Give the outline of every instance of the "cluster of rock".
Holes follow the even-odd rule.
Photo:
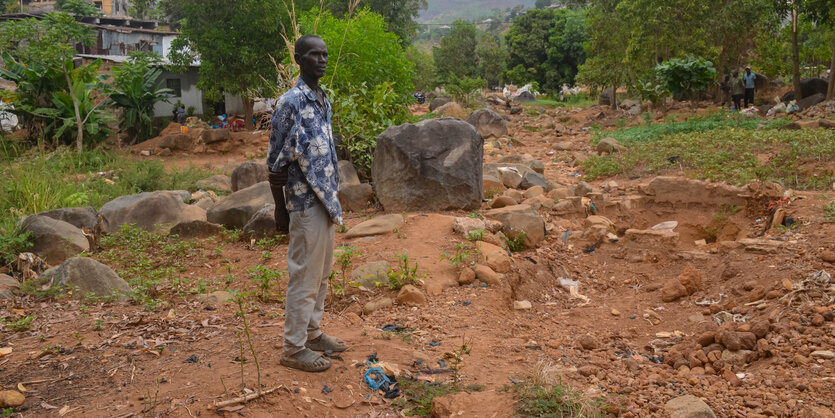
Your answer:
[[[162,132],[157,140],[148,142],[157,146],[151,148],[146,144],[140,145],[140,154],[146,156],[154,155],[165,156],[170,155],[176,151],[183,151],[199,153],[212,151],[217,152],[225,152],[231,150],[233,145],[230,129],[212,129],[203,122],[196,122],[189,126],[187,132],[182,132],[179,124],[172,123]]]

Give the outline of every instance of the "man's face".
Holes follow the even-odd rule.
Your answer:
[[[320,39],[313,38],[307,41],[308,50],[302,55],[297,55],[297,61],[303,74],[308,77],[318,79],[324,76],[326,72],[328,60],[328,52],[325,43]]]

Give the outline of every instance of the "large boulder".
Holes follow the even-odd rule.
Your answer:
[[[463,121],[450,118],[424,120],[416,124],[405,124],[389,128],[379,136],[372,166],[372,175],[377,197],[387,211],[475,209],[480,207],[483,194],[482,173],[483,149],[483,138],[473,126]]]
[[[828,83],[826,79],[820,78],[808,78],[801,80],[801,98],[806,98],[818,94],[826,95],[828,87]],[[797,98],[794,90],[788,92],[781,97],[781,102],[787,103]]]
[[[25,218],[21,225],[22,231],[31,233],[29,238],[33,245],[32,251],[36,253],[50,264],[58,264],[67,259],[89,250],[89,242],[81,230],[73,225],[63,221],[40,215],[32,215]]]
[[[202,140],[205,144],[211,144],[217,142],[225,141],[231,138],[231,134],[229,129],[208,129],[203,131],[201,136]]]
[[[159,144],[160,148],[167,148],[171,150],[189,150],[193,145],[194,141],[192,137],[188,135],[184,134],[174,134],[163,137]]]
[[[266,206],[271,204],[275,204],[269,183],[265,181],[230,194],[213,206],[207,211],[206,217],[209,222],[220,224],[230,228],[242,228],[247,224],[254,214]]]
[[[824,101],[825,99],[825,94],[820,93],[816,93],[805,97],[798,101],[797,100],[797,105],[801,111],[809,108],[815,105]]]
[[[466,121],[475,127],[484,139],[504,137],[508,134],[506,123],[502,116],[490,109],[479,109],[470,114]]]
[[[503,223],[502,232],[511,239],[516,239],[520,234],[524,233],[525,237],[524,241],[526,248],[533,248],[543,240],[545,236],[545,223],[536,211],[530,206],[526,204],[520,204],[487,211],[483,214],[486,218],[495,220]]]
[[[435,110],[452,101],[451,99],[444,97],[440,97],[433,99],[430,103],[429,108],[430,112],[434,112]]]
[[[233,193],[259,183],[264,182],[269,180],[269,170],[266,164],[253,161],[246,161],[233,170],[231,177],[231,189]]]
[[[534,94],[528,91],[525,91],[514,97],[514,98],[517,102],[524,103],[529,103],[534,102],[537,100]]]
[[[72,207],[70,208],[63,208],[39,213],[38,215],[60,220],[68,223],[78,228],[87,228],[91,230],[95,229],[98,222],[98,213],[94,207]]]
[[[253,238],[258,238],[272,237],[277,234],[275,216],[275,205],[271,204],[263,207],[253,215],[243,228],[243,233]]]
[[[157,191],[155,192],[145,192],[133,195],[119,197],[105,204],[100,210],[101,220],[101,230],[106,233],[115,233],[122,225],[132,224],[149,231],[154,229],[157,224],[171,224],[175,225],[182,222],[197,220],[206,220],[206,212],[199,207],[186,204],[184,200],[190,198],[190,193],[178,191]]]
[[[109,267],[93,259],[80,257],[76,257],[67,260],[59,266],[48,270],[41,276],[40,281],[47,283],[50,278],[54,286],[78,288],[77,295],[81,296],[91,292],[98,297],[106,297],[117,293],[121,295],[120,299],[124,300],[131,291],[131,287]]]
[[[363,184],[351,184],[343,186],[340,184],[338,194],[338,198],[344,211],[358,212],[367,209],[374,196],[373,190],[370,184],[365,183]]]
[[[450,102],[436,109],[434,112],[443,117],[448,117],[457,118],[462,120],[467,118],[467,114],[461,105],[456,102]]]
[[[210,190],[221,193],[232,193],[231,179],[225,175],[220,174],[204,179],[200,180],[196,182],[196,186],[200,189],[205,190]]]
[[[375,217],[359,224],[350,229],[345,235],[346,239],[384,234],[392,232],[397,228],[403,225],[404,221],[403,216],[398,214],[389,214]]]

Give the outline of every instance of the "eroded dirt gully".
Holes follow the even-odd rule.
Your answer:
[[[363,303],[394,292],[351,290],[346,298],[331,302],[325,320],[326,331],[345,339],[351,346],[324,374],[305,374],[279,366],[283,305],[253,301],[247,316],[260,367],[262,388],[281,388],[265,397],[224,411],[212,404],[239,394],[242,377],[248,388],[256,387],[257,372],[247,348],[242,372],[238,334],[242,327],[234,306],[171,293],[167,298],[170,307],[151,312],[129,304],[39,300],[23,295],[1,307],[1,316],[37,315],[35,326],[29,331],[3,334],[1,342],[14,351],[0,359],[0,383],[5,388],[26,387],[26,404],[18,411],[25,416],[51,416],[63,411],[68,416],[210,416],[235,413],[245,416],[398,416],[390,402],[363,383],[364,364],[370,354],[420,379],[442,381],[450,375],[419,373],[415,361],[437,368],[444,355],[465,343],[472,348],[461,369],[461,385],[482,385],[489,395],[461,405],[461,416],[505,416],[512,413],[513,393],[501,389],[530,376],[566,384],[592,398],[604,397],[612,414],[624,416],[665,416],[664,403],[686,393],[702,398],[718,416],[831,416],[835,395],[833,283],[821,271],[832,272],[834,224],[824,222],[822,208],[834,193],[790,192],[779,208],[795,220],[795,228],[764,228],[769,222],[769,207],[787,192],[777,185],[757,183],[739,188],[691,181],[670,172],[671,177],[608,179],[591,183],[592,192],[583,197],[564,196],[553,208],[537,210],[546,222],[547,237],[538,247],[510,255],[510,270],[497,286],[457,285],[458,270],[440,257],[467,239],[452,230],[453,219],[466,213],[410,213],[397,234],[336,241],[357,246],[363,254],[352,261],[354,266],[381,259],[396,263],[396,254],[407,252],[423,274],[428,301],[417,307],[397,305],[361,316]],[[613,124],[618,113],[595,107],[584,111],[551,110],[539,116],[511,115],[510,139],[500,141],[502,155],[529,155],[545,164],[544,175],[560,189],[573,192],[581,178],[575,164],[593,152],[582,126],[590,120]],[[226,245],[222,254],[184,262],[190,267],[184,275],[205,280],[215,289],[246,288],[246,269],[262,263],[261,251],[244,242]],[[192,155],[177,152],[162,159],[168,164],[200,163],[214,168],[264,152],[266,134],[240,133],[237,146],[224,153]],[[285,270],[286,245],[281,244],[264,264]],[[648,229],[666,220],[679,222],[673,233]],[[380,329],[390,323],[412,330],[401,334],[385,333]],[[376,211],[347,215],[349,228]],[[578,296],[572,296],[560,278],[576,280]],[[530,301],[531,310],[514,310],[514,301]],[[485,154],[485,162],[494,162],[501,156],[497,151]],[[226,275],[236,274],[235,284],[223,285]]]

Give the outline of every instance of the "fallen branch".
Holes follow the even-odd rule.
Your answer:
[[[250,394],[232,399],[224,401],[214,402],[214,408],[219,408],[246,402],[260,397],[271,393],[283,387],[281,384],[280,386],[270,389]],[[212,409],[211,405],[208,409]]]

